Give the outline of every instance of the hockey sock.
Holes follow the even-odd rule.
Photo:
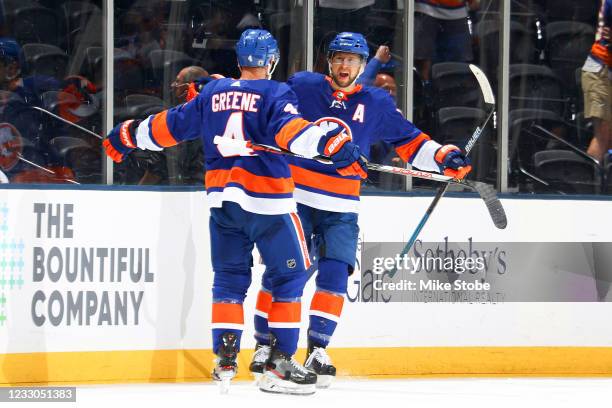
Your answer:
[[[262,288],[258,294],[254,319],[255,333],[255,338],[258,343],[264,345],[269,345],[270,343],[268,321],[268,317],[272,304],[272,296],[270,292]]]
[[[314,295],[310,307],[310,312],[308,336],[309,341],[322,347],[327,346],[335,330],[340,317],[344,301],[344,297],[338,294],[325,291],[318,289]]]
[[[228,332],[235,333],[238,339],[237,341],[238,351],[240,348],[240,340],[244,324],[243,303],[234,303],[218,302],[212,304],[212,326],[213,348],[214,352],[216,353],[222,343],[222,337],[223,333]]]
[[[297,301],[293,302],[278,302],[273,300],[268,317],[268,324],[270,332],[277,338],[276,348],[290,356],[296,353],[299,334],[299,329],[301,318],[301,302]]]

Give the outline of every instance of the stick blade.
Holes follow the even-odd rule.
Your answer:
[[[467,184],[476,191],[484,201],[494,224],[498,229],[505,229],[507,225],[507,218],[503,207],[493,186],[481,182],[471,181]]]
[[[476,78],[480,86],[484,99],[485,103],[491,105],[495,105],[495,99],[490,83],[488,79],[482,70],[477,66],[473,64],[470,64],[469,67],[472,72]]]

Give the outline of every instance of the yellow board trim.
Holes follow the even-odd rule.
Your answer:
[[[329,353],[338,369],[338,376],[374,377],[379,376],[556,376],[612,376],[612,347],[403,347],[399,348],[342,348],[330,349]],[[16,384],[66,384],[146,382],[184,382],[209,380],[214,358],[211,350],[168,350],[140,351],[68,352],[0,354],[0,385],[4,386]],[[252,350],[244,350],[239,357],[239,379],[246,380],[251,378],[247,369],[252,356]],[[303,361],[305,350],[299,350],[297,360]]]

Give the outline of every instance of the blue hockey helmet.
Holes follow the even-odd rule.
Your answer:
[[[278,62],[280,55],[277,43],[273,36],[268,31],[260,29],[247,29],[242,33],[240,38],[236,45],[236,52],[239,65],[243,67],[265,67],[271,63]]]
[[[365,59],[367,59],[369,55],[369,49],[365,38],[362,34],[350,32],[343,32],[336,35],[334,39],[330,43],[328,49],[328,57],[334,52],[342,52],[358,54]]]

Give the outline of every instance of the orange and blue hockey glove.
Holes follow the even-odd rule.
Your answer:
[[[345,133],[343,127],[339,126],[334,129],[330,130],[321,140],[317,149],[320,154],[327,156],[331,159],[336,170],[340,175],[347,176],[358,176],[365,179],[367,176],[367,164],[361,155],[359,147],[355,144],[351,142],[351,137]]]
[[[214,80],[224,78],[224,76],[219,74],[211,74],[213,75],[201,77],[195,80],[188,85],[186,100],[188,102],[197,97],[204,87],[205,85]]]
[[[463,179],[472,169],[469,158],[466,157],[457,146],[451,145],[444,145],[437,149],[434,155],[434,159],[439,166],[441,173],[459,180]]]
[[[120,163],[124,158],[128,154],[137,147],[136,140],[136,130],[140,122],[139,120],[128,120],[114,127],[103,142],[106,154],[115,162]]]

